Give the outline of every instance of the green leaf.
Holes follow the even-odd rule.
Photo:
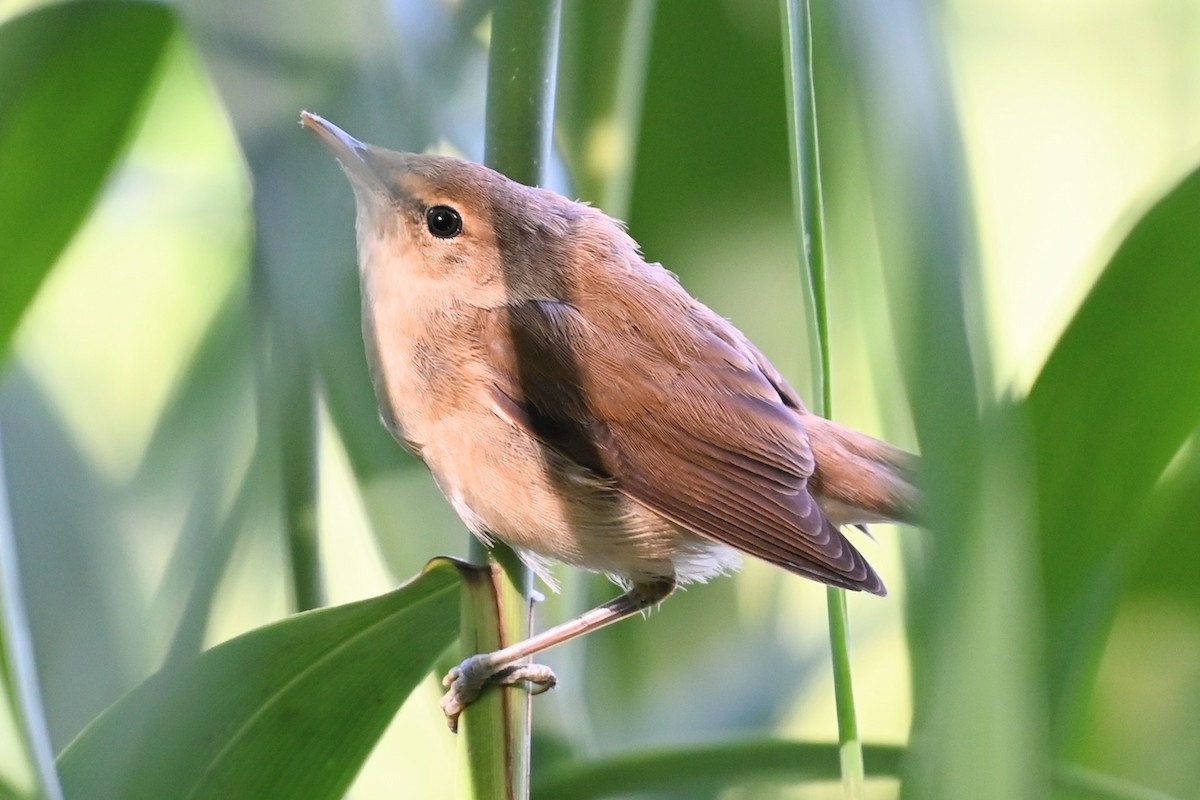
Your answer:
[[[340,798],[404,699],[457,635],[459,610],[458,571],[452,561],[438,558],[415,579],[387,595],[346,605],[297,615],[229,641],[184,664],[157,673],[93,722],[62,754],[59,763],[67,796],[92,800],[170,800],[174,798]]]
[[[0,452],[0,664],[3,681],[0,691],[5,692],[8,708],[12,711],[27,763],[34,775],[37,793],[51,800],[60,800],[62,793],[53,763],[53,751],[42,705],[42,692],[38,678],[33,644],[21,586],[17,546],[10,515],[3,454]],[[7,787],[0,783],[0,800],[7,796]]]
[[[18,791],[6,782],[0,779],[0,800],[27,800],[26,796]]]
[[[1182,458],[1173,464],[1169,474],[1156,488],[1150,504],[1151,509],[1133,544],[1138,550],[1132,554],[1131,572],[1125,585],[1127,592],[1168,596],[1182,605],[1189,605],[1200,614],[1200,583],[1196,579],[1196,565],[1200,563],[1200,537],[1193,535],[1178,535],[1194,529],[1196,511],[1200,506],[1200,450],[1191,446]]]
[[[924,671],[917,675],[925,701],[920,708],[920,725],[912,736],[903,796],[918,798],[1034,798],[1050,796],[1042,641],[1043,632],[1037,564],[1038,555],[1031,488],[1024,479],[1029,465],[1028,424],[1016,408],[995,407],[984,420],[978,521],[953,545],[955,564],[941,588],[940,605],[931,611],[938,629],[922,638]]]
[[[557,74],[556,119],[556,144],[568,168],[577,194],[620,220],[627,218],[630,206],[653,30],[655,26],[656,3],[637,0],[610,0],[604,4],[568,3],[563,9],[561,45]]]
[[[584,800],[657,791],[708,790],[768,781],[785,782],[837,781],[840,773],[838,745],[834,743],[815,743],[763,740],[674,749],[643,750],[582,763],[568,763],[535,777],[533,797],[560,800]],[[868,777],[898,777],[904,749],[898,746],[866,744],[863,748]]]
[[[783,40],[791,164],[795,226],[801,269],[814,392],[812,407],[816,414],[832,417],[832,375],[824,220],[814,74],[813,41],[809,3],[796,0],[782,0]],[[837,711],[843,791],[846,796],[857,797],[863,795],[864,771],[862,747],[855,703],[848,614],[844,590],[826,586],[828,625],[834,680],[834,695]]]
[[[1173,796],[1139,784],[1075,765],[1063,764],[1055,768],[1055,780],[1060,800],[1140,800],[1177,800]]]
[[[89,210],[134,121],[174,24],[172,12],[162,5],[134,2],[95,2],[54,5],[27,13],[0,26],[0,176],[0,253],[4,253],[3,288],[0,292],[0,352],[4,352],[13,329],[44,277]]]
[[[1196,370],[1196,355],[1200,350],[1200,315],[1195,312],[1200,292],[1200,171],[1193,172],[1158,201],[1137,223],[1124,240],[1050,356],[1028,399],[1036,435],[1040,516],[1043,529],[1043,573],[1046,593],[1052,705],[1060,741],[1069,735],[1112,612],[1134,525],[1161,474],[1200,420],[1200,370]]]

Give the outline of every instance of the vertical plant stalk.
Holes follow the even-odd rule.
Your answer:
[[[489,56],[485,146],[485,163],[521,183],[540,185],[543,181],[551,150],[561,5],[559,0],[497,0],[493,14]]]
[[[31,766],[38,797],[48,800],[62,800],[63,794],[54,762],[54,753],[45,719],[31,638],[21,588],[14,530],[9,509],[2,447],[0,447],[0,656],[4,683]]]
[[[252,302],[257,322],[256,384],[259,436],[263,447],[280,460],[274,463],[267,459],[267,468],[277,467],[279,475],[286,551],[288,555],[293,604],[296,611],[310,610],[325,604],[319,557],[316,503],[318,475],[317,420],[313,374],[299,332],[290,329],[271,300],[265,267],[256,254],[251,280]]]
[[[276,317],[275,334],[272,338],[273,365],[277,378],[279,412],[277,432],[279,448],[284,520],[291,575],[292,594],[297,612],[325,606],[326,600],[320,562],[318,523],[317,519],[319,454],[318,419],[314,373],[299,336],[280,333],[281,321]]]
[[[820,186],[819,158],[812,73],[811,34],[807,0],[781,0],[786,100],[788,116],[789,146],[796,232],[800,259],[802,290],[810,358],[813,411],[827,417],[831,410],[830,353],[825,264],[823,204]]]
[[[858,729],[856,707],[853,690],[851,662],[849,651],[849,623],[844,590],[829,586],[826,591],[827,595],[828,618],[839,735],[839,758],[841,767],[844,795],[855,800],[863,796],[865,772],[862,740]]]
[[[798,239],[808,332],[815,412],[828,417],[832,410],[831,373],[823,214],[813,69],[811,22],[808,0],[781,0],[785,76],[796,232]],[[865,772],[853,691],[849,644],[849,627],[844,591],[830,586],[827,590],[828,618],[839,735],[839,750],[844,796],[857,799],[863,796]]]
[[[561,9],[559,0],[497,0],[493,9],[489,55],[485,142],[485,163],[516,181],[541,186],[550,156]],[[529,693],[524,687],[505,687],[487,693],[462,716],[469,784],[478,798],[528,798],[531,713]],[[491,568],[489,581],[479,588],[492,594],[492,603],[484,603],[477,597],[464,602],[461,640],[465,651],[495,650],[528,637],[532,623],[532,572],[506,547],[497,543],[492,556],[504,569]],[[472,536],[469,557],[478,564],[486,561],[485,549]]]
[[[460,728],[464,743],[469,785],[474,798],[517,800],[530,796],[530,752],[529,743],[531,712],[528,692],[524,689],[506,688],[484,692],[462,717]],[[508,571],[514,566],[525,569],[510,549],[506,548],[488,565],[460,565],[463,589],[462,620],[459,637],[464,652],[491,652],[513,642],[512,631],[527,632],[530,619],[530,602],[525,595],[512,591],[515,577]]]

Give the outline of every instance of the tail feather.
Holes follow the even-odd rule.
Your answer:
[[[883,522],[917,523],[922,497],[914,483],[919,461],[918,457],[896,447],[815,415],[807,415],[804,420],[817,465],[810,484],[826,515],[837,525]]]

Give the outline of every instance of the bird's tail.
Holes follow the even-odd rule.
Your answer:
[[[823,509],[832,522],[839,525],[884,522],[916,523],[919,517],[922,499],[914,478],[919,462],[918,457],[896,447],[815,415],[807,415],[805,421],[816,462],[816,469],[810,483]]]

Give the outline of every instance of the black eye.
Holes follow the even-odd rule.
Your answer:
[[[428,209],[426,213],[427,226],[431,234],[439,238],[452,238],[458,236],[462,231],[463,225],[461,215],[452,208],[442,205],[437,205]]]

